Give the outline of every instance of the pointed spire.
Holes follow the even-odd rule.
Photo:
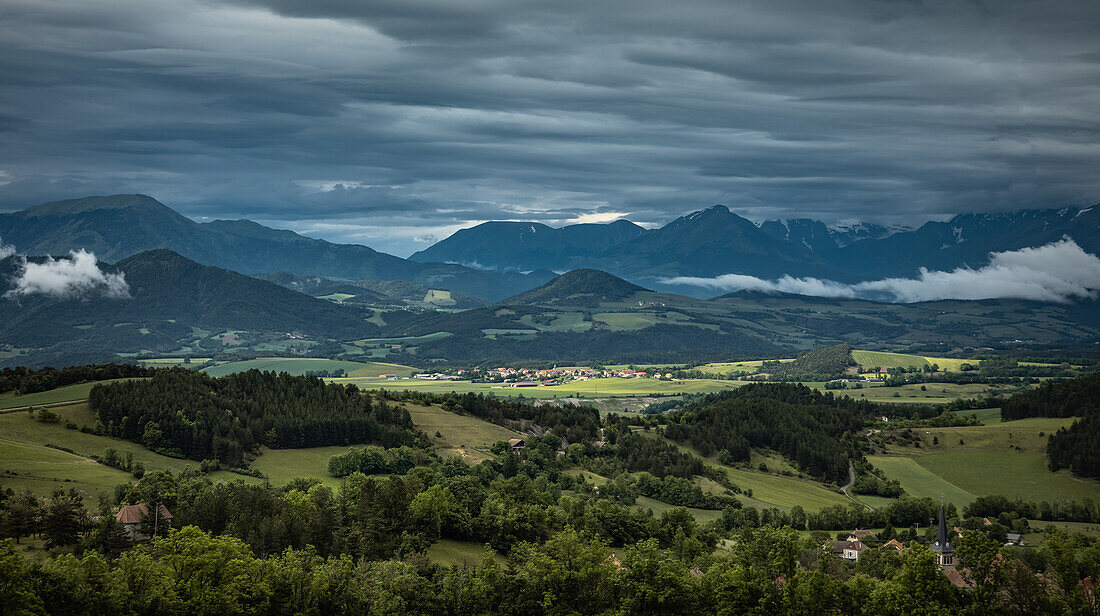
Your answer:
[[[945,513],[944,505],[941,502],[941,509],[940,509],[936,539],[932,546],[933,550],[942,553],[953,552],[953,548],[949,541],[946,528]]]

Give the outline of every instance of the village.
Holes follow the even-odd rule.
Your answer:
[[[586,381],[599,378],[613,378],[632,379],[647,378],[670,381],[687,380],[674,378],[672,372],[664,372],[654,369],[647,370],[643,369],[637,370],[629,368],[616,369],[580,367],[541,369],[498,367],[486,370],[473,370],[459,369],[452,372],[417,373],[408,378],[385,373],[379,377],[391,380],[401,380],[406,379],[435,381],[462,380],[483,383],[499,383],[501,388],[517,388],[561,385],[576,381]]]

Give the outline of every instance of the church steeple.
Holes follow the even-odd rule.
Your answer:
[[[932,550],[938,554],[939,558],[939,563],[945,570],[954,568],[953,554],[954,550],[949,540],[946,527],[945,514],[944,506],[941,502],[936,539],[932,545]]]

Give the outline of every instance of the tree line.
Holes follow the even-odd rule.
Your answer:
[[[451,394],[436,394],[406,390],[402,391],[380,390],[377,395],[388,400],[409,402],[426,405],[439,405],[446,411],[471,416],[521,432],[536,430],[549,431],[572,442],[593,441],[599,433],[600,421],[599,411],[595,407],[570,404],[536,404],[524,399],[499,398],[478,393]]]
[[[151,379],[98,384],[90,391],[89,404],[108,435],[140,443],[157,452],[198,460],[213,459],[235,467],[244,465],[247,456],[262,444],[274,448],[296,448],[371,442],[388,447],[417,444],[423,436],[415,430],[407,410],[382,399],[363,394],[353,385],[328,384],[316,377],[293,376],[253,370],[217,378],[187,369],[158,370]]]
[[[150,377],[157,369],[133,364],[121,364],[111,363],[74,366],[60,368],[46,367],[38,369],[32,369],[24,367],[6,368],[0,370],[0,393],[13,392],[17,395],[40,392],[78,383],[126,378]]]

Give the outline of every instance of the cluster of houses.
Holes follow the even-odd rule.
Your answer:
[[[970,585],[956,568],[954,549],[951,543],[951,536],[961,536],[963,530],[955,526],[950,536],[947,530],[943,506],[941,506],[936,537],[930,548],[937,554],[939,564],[950,581],[958,587],[969,587]],[[874,549],[864,543],[864,539],[876,537],[874,531],[857,529],[848,535],[846,539],[832,542],[824,547],[831,550],[835,556],[852,561],[858,561],[861,555],[868,549]],[[876,549],[892,549],[900,553],[906,549],[904,545],[895,539],[891,539]],[[1021,535],[1014,533],[1008,533],[1006,545],[1022,545]],[[990,524],[989,520],[985,520],[986,525]]]
[[[485,376],[490,379],[517,386],[535,386],[541,384],[553,384],[570,381],[583,381],[595,378],[644,378],[673,379],[672,374],[653,370],[612,369],[574,368],[569,369],[557,368],[539,370],[507,367],[499,367],[485,371]]]

